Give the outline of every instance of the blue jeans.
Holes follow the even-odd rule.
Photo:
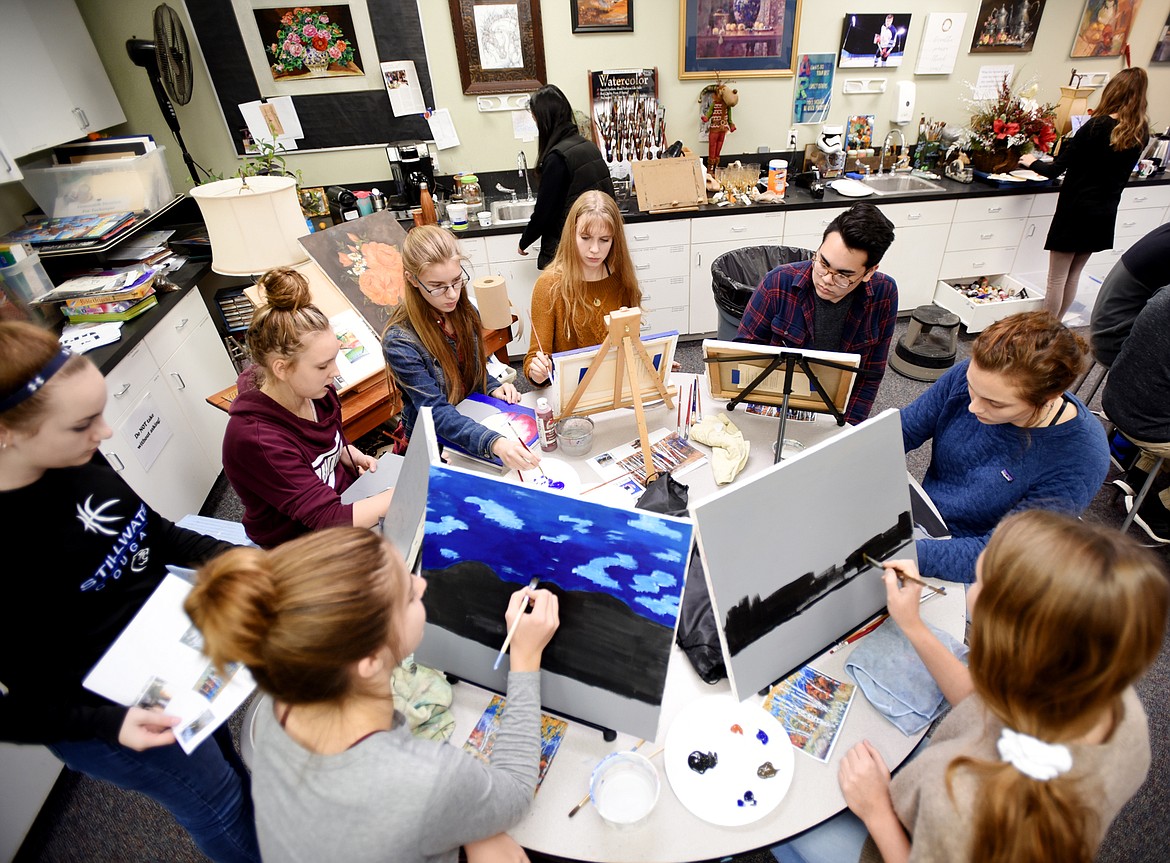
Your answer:
[[[140,752],[104,740],[60,741],[49,746],[56,756],[71,769],[111,783],[121,788],[140,792],[163,804],[190,834],[202,852],[218,863],[258,863],[260,859],[247,771],[235,752],[226,724],[188,756],[177,744],[153,748]]]
[[[779,863],[853,863],[859,859],[862,848],[868,835],[867,829],[862,821],[847,808],[842,812],[800,835],[779,844],[771,849],[773,855]]]

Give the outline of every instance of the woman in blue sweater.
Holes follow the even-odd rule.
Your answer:
[[[1065,391],[1082,371],[1089,346],[1045,311],[1013,315],[986,328],[973,343],[971,359],[952,368],[902,412],[904,444],[907,453],[932,440],[931,462],[922,484],[948,525],[951,539],[919,539],[916,544],[920,570],[930,576],[967,583],[974,581],[975,563],[997,523],[1009,513],[1038,507],[1078,514],[1088,505],[1105,479],[1109,463],[1108,445],[1100,423],[1078,399]]]

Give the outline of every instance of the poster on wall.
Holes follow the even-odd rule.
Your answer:
[[[1077,33],[1070,53],[1070,57],[1105,57],[1120,56],[1123,48],[1128,42],[1131,28],[1139,10],[1141,0],[1086,0]]]
[[[857,13],[845,15],[838,64],[842,68],[876,68],[897,67],[901,65],[911,20],[911,14],[890,13],[882,14]]]
[[[1032,51],[1046,0],[983,0],[976,18],[976,24],[969,53],[1013,52],[1024,53]]]
[[[830,106],[835,67],[835,56],[829,52],[821,54],[803,54],[799,56],[794,92],[793,115],[793,122],[797,124],[819,124],[827,121]]]
[[[949,74],[953,72],[959,51],[967,13],[931,12],[927,16],[914,73],[918,75],[937,74]]]

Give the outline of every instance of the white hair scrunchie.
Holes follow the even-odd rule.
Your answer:
[[[1002,731],[996,746],[1002,760],[1011,764],[1022,773],[1038,781],[1048,781],[1069,771],[1072,766],[1072,757],[1068,748],[1060,744],[1050,744],[1033,737],[1005,727]]]

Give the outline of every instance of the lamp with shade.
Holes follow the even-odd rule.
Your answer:
[[[254,276],[275,267],[299,265],[309,260],[309,255],[297,240],[309,232],[296,192],[296,181],[291,177],[255,176],[244,178],[231,178],[197,186],[189,192],[196,200],[207,228],[212,254],[211,269],[217,273],[230,276]]]

